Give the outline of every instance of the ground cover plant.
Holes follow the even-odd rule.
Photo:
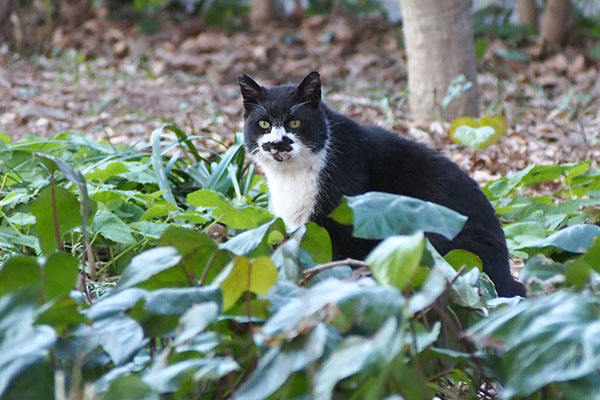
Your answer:
[[[337,220],[356,223],[355,233],[361,237],[386,238],[365,260],[332,261],[328,233],[312,223],[291,234],[266,210],[265,182],[245,160],[243,147],[236,142],[222,153],[202,156],[190,141],[195,139],[173,125],[154,131],[150,141],[130,148],[92,141],[79,134],[62,132],[48,140],[36,138],[14,142],[4,135],[0,151],[2,162],[0,305],[0,394],[5,399],[42,398],[53,392],[57,398],[96,398],[107,399],[172,398],[382,398],[386,396],[464,398],[561,396],[580,399],[597,397],[600,342],[598,281],[600,246],[597,206],[600,201],[600,169],[590,169],[590,161],[550,166],[532,165],[507,177],[489,182],[484,188],[502,220],[512,255],[526,262],[521,275],[532,295],[526,300],[498,299],[476,256],[460,250],[441,257],[422,235],[430,230],[452,237],[461,229],[465,218],[443,207],[398,196],[371,193],[347,199],[335,213]],[[381,201],[391,204],[383,217],[399,221],[395,226],[377,224]],[[553,192],[540,196],[530,188],[552,181]]]
[[[18,32],[13,48],[0,43],[0,399],[324,399],[328,398],[447,399],[597,399],[600,392],[600,279],[600,148],[599,23],[584,12],[597,7],[592,0],[573,1],[569,36],[562,46],[540,54],[536,30],[515,24],[512,2],[490,1],[473,13],[482,117],[420,123],[408,116],[406,59],[401,26],[382,19],[380,1],[310,1],[305,15],[283,16],[252,30],[244,23],[251,1],[166,1],[162,0],[48,1],[7,1],[20,8],[0,30],[0,35]],[[269,85],[294,81],[313,69],[321,70],[325,84],[324,100],[362,123],[378,124],[441,150],[479,181],[504,226],[514,274],[528,285],[529,299],[498,299],[476,256],[460,249],[442,257],[426,242],[424,231],[454,236],[465,221],[460,215],[432,204],[379,193],[347,198],[334,215],[342,223],[354,223],[357,236],[386,239],[364,260],[332,261],[328,233],[313,223],[291,233],[269,212],[265,180],[249,161],[240,139],[242,105],[235,77],[247,72]],[[458,75],[439,105],[448,105],[469,84]]]

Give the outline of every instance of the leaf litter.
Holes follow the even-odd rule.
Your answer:
[[[79,131],[96,139],[118,144],[131,144],[148,140],[152,131],[167,122],[176,124],[191,134],[211,138],[197,141],[203,147],[222,152],[224,148],[211,139],[230,144],[242,126],[242,110],[236,80],[237,74],[248,73],[268,85],[297,81],[312,69],[320,70],[325,88],[324,99],[339,110],[363,123],[379,125],[428,144],[442,151],[465,169],[481,184],[533,164],[555,164],[590,159],[594,168],[600,158],[600,140],[597,133],[600,129],[600,62],[587,54],[584,46],[569,45],[560,53],[544,58],[538,57],[535,47],[520,49],[531,61],[517,61],[502,56],[510,45],[500,40],[492,40],[478,66],[482,108],[486,115],[503,114],[508,122],[508,132],[495,145],[476,151],[453,143],[447,134],[451,121],[420,122],[411,120],[406,99],[406,56],[402,43],[402,28],[375,17],[353,20],[338,14],[310,16],[301,20],[266,25],[258,31],[233,31],[207,26],[193,19],[179,25],[165,20],[154,35],[142,34],[136,25],[109,19],[104,12],[97,12],[77,28],[66,25],[58,27],[52,37],[52,56],[36,55],[28,57],[13,54],[5,49],[0,51],[0,130],[17,140],[28,134],[48,137],[65,130]]]

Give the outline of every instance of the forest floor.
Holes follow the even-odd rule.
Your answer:
[[[340,16],[314,16],[292,24],[269,25],[257,32],[236,31],[164,22],[156,34],[142,35],[136,26],[99,17],[90,19],[77,29],[58,28],[51,39],[52,49],[47,55],[20,56],[0,48],[0,130],[16,140],[31,135],[49,137],[64,130],[75,130],[95,139],[125,144],[147,141],[152,130],[167,122],[175,123],[190,134],[210,136],[230,144],[242,125],[242,110],[236,76],[242,73],[250,74],[265,85],[296,82],[312,70],[320,70],[325,88],[324,99],[333,107],[363,123],[379,125],[426,143],[444,152],[482,183],[532,164],[554,164],[590,159],[596,166],[600,156],[600,61],[590,56],[585,45],[568,46],[558,53],[541,58],[536,56],[536,46],[524,47],[515,52],[508,43],[492,38],[478,65],[483,114],[503,114],[509,122],[508,134],[495,145],[477,152],[452,143],[447,134],[449,122],[422,123],[410,119],[406,90],[406,55],[403,48],[401,28],[370,18],[352,21]]]

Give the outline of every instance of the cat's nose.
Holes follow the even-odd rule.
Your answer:
[[[267,142],[263,144],[262,145],[262,149],[267,152],[272,152],[270,151],[274,150],[278,152],[288,152],[292,151],[292,147],[291,145],[293,142],[289,137],[285,136],[280,141],[274,142]]]

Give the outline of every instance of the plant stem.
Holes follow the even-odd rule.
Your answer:
[[[363,261],[349,258],[346,259],[334,261],[316,266],[303,271],[302,274],[303,276],[299,283],[302,284],[315,275],[321,272],[338,266],[342,266],[347,265],[353,267],[369,267],[369,265]]]
[[[51,172],[50,176],[51,190],[52,207],[53,221],[56,241],[58,250],[63,252],[63,249],[58,222],[57,209],[56,200],[55,187],[54,172]]]

